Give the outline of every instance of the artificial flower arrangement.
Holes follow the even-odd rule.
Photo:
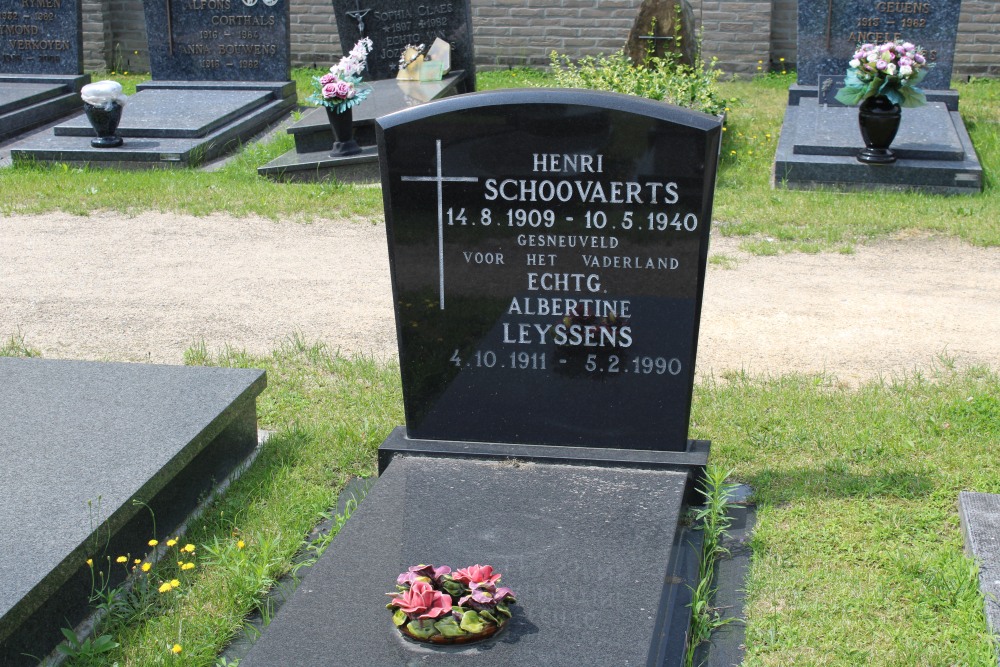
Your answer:
[[[337,113],[342,113],[363,101],[371,91],[370,87],[362,85],[361,74],[365,68],[367,56],[374,46],[370,38],[365,37],[357,42],[348,54],[330,68],[329,73],[313,79],[314,92],[307,99],[312,103],[324,106]]]
[[[883,96],[902,107],[917,107],[927,103],[923,91],[916,86],[924,79],[931,64],[927,62],[923,49],[909,42],[897,44],[891,41],[877,45],[868,43],[860,45],[849,63],[844,86],[835,96],[838,101],[847,105],[854,105],[870,97]]]
[[[516,602],[514,594],[509,588],[496,586],[502,577],[489,565],[475,565],[453,571],[447,566],[418,565],[411,567],[397,578],[397,592],[389,593],[393,598],[386,608],[393,612],[393,622],[401,633],[416,640],[437,643],[462,643],[487,638],[503,628],[511,617],[510,604]]]

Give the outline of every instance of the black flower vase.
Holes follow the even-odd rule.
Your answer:
[[[884,96],[876,96],[863,99],[859,109],[859,124],[865,147],[859,153],[857,157],[858,161],[871,164],[889,164],[896,161],[896,157],[889,148],[897,133],[901,120],[901,107]]]
[[[351,156],[359,153],[363,150],[353,138],[353,118],[352,109],[348,109],[339,113],[329,107],[325,107],[332,130],[334,139],[331,157]]]
[[[104,106],[97,106],[86,103],[83,104],[86,115],[98,137],[91,140],[91,145],[96,148],[108,148],[117,147],[123,145],[123,139],[115,134],[121,119],[123,107],[120,103],[113,101]]]

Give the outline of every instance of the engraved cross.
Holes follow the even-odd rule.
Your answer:
[[[445,310],[444,273],[444,253],[443,240],[444,219],[443,196],[443,183],[448,182],[479,182],[478,177],[443,177],[442,160],[442,148],[441,141],[439,138],[436,142],[436,176],[402,176],[401,181],[433,182],[437,184],[438,255],[439,265],[439,301],[441,310]]]

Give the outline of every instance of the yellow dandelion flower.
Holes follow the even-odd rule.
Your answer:
[[[140,559],[137,558],[133,560],[133,563],[137,565],[141,563],[142,562],[141,559]]]
[[[116,558],[116,562],[119,563],[123,563],[121,564],[127,563],[128,559],[126,556],[120,556]]]
[[[142,564],[141,569],[144,572],[149,572],[151,568],[151,563],[146,562]]]
[[[236,545],[238,549],[242,549],[246,547],[244,540],[243,541],[242,539],[238,541]]]
[[[757,64],[761,64],[764,62],[761,60],[756,61],[759,63]]]
[[[152,539],[148,541],[148,546],[153,547],[157,546],[159,542],[156,539]]]
[[[176,579],[172,579],[169,583],[170,588],[176,588],[180,586],[181,582]]]
[[[171,649],[172,653],[176,655],[176,654],[180,654],[183,650],[181,645],[179,644],[174,644]]]
[[[166,543],[167,547],[172,547],[176,545],[178,540],[174,539],[169,539]]]
[[[779,60],[779,62],[784,62],[785,60],[785,58],[784,57],[780,57]]]
[[[188,563],[184,563],[181,567],[181,570],[186,571],[195,568],[195,564],[191,562],[186,562]]]
[[[764,135],[767,140],[770,140],[772,137],[773,136],[769,133],[767,133]]]
[[[731,156],[735,156],[737,153],[737,151],[733,150],[731,150],[730,153]]]
[[[86,561],[86,563],[89,567],[93,567],[93,559],[88,558]]]
[[[161,593],[166,593],[172,590],[172,589],[169,583],[165,582],[158,588],[158,592]]]
[[[748,151],[747,154],[749,155],[753,155],[753,151]]]
[[[193,553],[196,549],[195,545],[189,543],[184,546],[182,550],[187,552],[189,553]]]
[[[724,125],[724,127],[722,127],[722,131],[725,132],[727,131],[727,129]]]
[[[182,567],[184,563],[182,562],[184,561],[177,561],[177,563],[178,567]]]

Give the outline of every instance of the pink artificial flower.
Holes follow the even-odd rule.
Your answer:
[[[409,616],[420,620],[435,619],[452,611],[452,598],[445,593],[436,590],[427,582],[418,580],[413,582],[409,590],[397,595],[390,604],[400,609]]]
[[[327,84],[322,87],[322,95],[325,100],[334,99],[338,97],[338,82],[332,82]]]
[[[354,86],[350,83],[342,80],[333,84],[335,87],[336,96],[346,100],[354,97],[355,93]]]
[[[328,73],[319,78],[319,82],[322,87],[328,84],[336,81],[338,79],[332,74]]]
[[[455,571],[451,577],[456,581],[470,586],[473,584],[484,583],[494,584],[500,579],[501,575],[493,573],[492,566],[488,565],[484,566],[478,564]]]

